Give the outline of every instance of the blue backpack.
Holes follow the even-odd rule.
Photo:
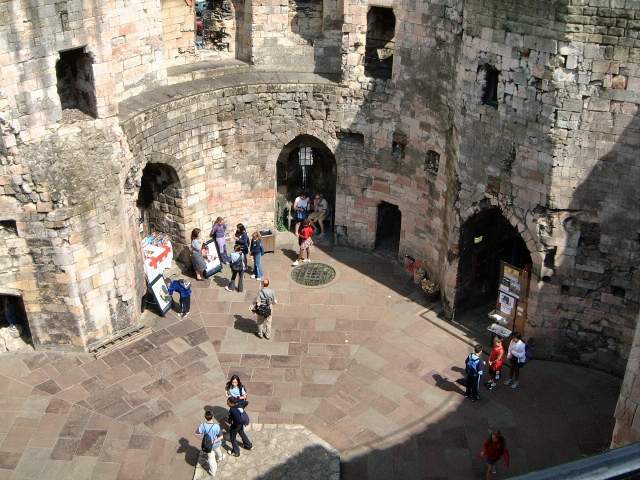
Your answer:
[[[466,362],[465,361],[466,366],[465,370],[468,375],[476,375],[480,373],[481,360],[479,356],[472,354],[467,357]]]

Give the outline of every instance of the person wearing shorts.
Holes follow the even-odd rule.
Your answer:
[[[302,226],[298,229],[298,233],[299,251],[298,258],[294,261],[292,265],[295,266],[299,265],[301,261],[310,262],[310,249],[313,244],[312,237],[316,229],[310,223],[309,219],[305,219],[302,223]],[[306,258],[304,257],[306,252]]]
[[[321,233],[321,236],[324,236],[324,221],[326,217],[328,206],[326,199],[323,198],[322,194],[316,194],[316,195],[313,201],[313,212],[307,217],[313,226],[317,222],[319,225]]]
[[[490,480],[491,476],[496,473],[496,465],[502,457],[505,468],[508,468],[510,457],[509,452],[506,446],[506,442],[504,438],[498,430],[490,431],[489,438],[484,443],[480,455],[485,460],[486,464],[485,479]]]

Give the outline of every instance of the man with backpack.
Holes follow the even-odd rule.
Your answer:
[[[229,408],[230,425],[229,429],[232,448],[232,454],[237,457],[240,455],[240,451],[237,439],[237,435],[239,434],[243,443],[243,447],[247,450],[252,450],[252,443],[244,431],[244,427],[249,425],[250,420],[248,415],[243,408],[239,407],[234,397],[229,397],[227,400],[227,404]]]
[[[204,460],[206,460],[207,470],[211,476],[215,476],[217,469],[217,462],[221,461],[225,458],[221,448],[223,436],[221,432],[220,426],[214,419],[213,414],[209,411],[205,411],[205,421],[200,423],[196,430],[195,435],[202,436],[201,449],[200,455],[198,461],[205,469]],[[196,478],[196,473],[193,477]]]
[[[232,291],[236,289],[235,284],[235,280],[238,276],[238,284],[237,291],[242,293],[243,289],[243,278],[245,266],[244,259],[242,251],[242,247],[239,245],[234,246],[234,252],[231,253],[230,258],[230,265],[232,272],[232,276],[229,284],[224,288],[228,291]]]
[[[479,344],[474,345],[474,351],[467,358],[465,362],[465,369],[467,377],[466,380],[466,396],[475,401],[479,400],[479,386],[481,377],[483,373],[483,369],[484,363],[480,357],[483,347]]]
[[[262,288],[259,290],[251,309],[257,315],[257,325],[258,329],[257,336],[260,338],[270,339],[272,331],[271,329],[272,319],[272,305],[277,303],[274,291],[269,288],[269,280],[265,278],[262,282]]]

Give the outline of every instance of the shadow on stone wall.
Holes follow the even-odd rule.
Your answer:
[[[633,340],[640,303],[640,208],[640,163],[638,159],[638,146],[640,142],[640,115],[625,115],[619,110],[631,104],[613,102],[614,131],[617,123],[630,119],[628,125],[613,141],[613,134],[595,134],[593,138],[583,138],[583,149],[598,149],[598,161],[574,190],[569,207],[563,218],[561,227],[565,230],[568,241],[564,261],[554,267],[559,276],[553,276],[550,283],[540,289],[540,297],[559,295],[558,310],[549,314],[557,315],[559,332],[556,348],[560,356],[577,363],[589,365],[597,361],[599,368],[619,374],[624,371],[629,347]],[[562,276],[566,272],[572,272],[571,277]]]

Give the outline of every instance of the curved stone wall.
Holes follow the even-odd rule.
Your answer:
[[[639,306],[640,276],[636,267],[639,257],[638,166],[640,83],[639,7],[636,2],[527,1],[474,0],[399,4],[386,0],[375,5],[393,8],[397,19],[392,79],[384,80],[364,76],[368,3],[324,3],[321,33],[315,10],[313,38],[306,38],[287,13],[270,19],[269,3],[251,11],[251,57],[256,64],[283,71],[275,74],[251,69],[165,87],[168,66],[160,53],[176,48],[162,44],[161,11],[150,14],[147,32],[132,26],[132,10],[106,35],[110,48],[87,33],[98,12],[82,11],[78,41],[99,52],[94,67],[100,116],[112,116],[118,109],[120,118],[79,122],[76,127],[58,129],[59,105],[41,100],[53,94],[50,73],[57,50],[79,45],[63,35],[43,50],[22,49],[25,61],[2,58],[2,67],[9,66],[9,102],[0,101],[0,117],[6,114],[4,149],[10,158],[2,166],[2,193],[28,206],[23,233],[36,239],[28,249],[36,267],[24,267],[24,291],[53,292],[45,314],[36,312],[45,302],[34,300],[31,307],[41,318],[67,316],[52,342],[82,345],[135,321],[144,282],[140,271],[135,201],[143,168],[149,161],[173,166],[180,179],[185,238],[193,227],[209,229],[211,217],[221,215],[254,228],[274,226],[275,165],[282,148],[299,134],[313,135],[329,146],[337,162],[336,226],[343,242],[366,249],[374,246],[378,203],[396,203],[402,214],[400,252],[419,259],[443,285],[443,301],[450,311],[454,308],[461,233],[466,218],[485,204],[497,205],[527,243],[534,265],[527,336],[536,337],[537,354],[623,373]],[[51,9],[18,10],[12,2],[11,20],[31,19],[34,27],[15,38],[42,37],[47,18],[59,18]],[[482,104],[486,64],[498,71],[496,105]],[[340,64],[339,80],[291,70],[337,71]],[[38,165],[69,166],[74,175],[41,170]],[[45,185],[30,177],[34,171],[49,182]],[[100,188],[86,189],[98,174]],[[79,203],[67,205],[61,191]],[[273,34],[273,46],[259,32]],[[86,134],[84,145],[71,137]],[[45,89],[33,90],[32,79]]]

